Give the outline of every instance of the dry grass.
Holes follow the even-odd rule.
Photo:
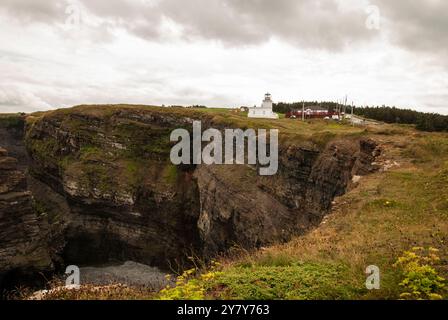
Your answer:
[[[38,298],[40,300],[149,300],[154,297],[155,293],[145,288],[131,287],[120,284],[115,284],[106,286],[84,285],[77,289],[71,289],[64,287],[57,287],[40,296],[35,295],[27,298],[31,300]]]
[[[66,287],[64,281],[61,279],[56,278],[47,283],[47,290],[35,291],[26,287],[21,287],[9,292],[7,299],[10,300],[149,300],[154,298],[156,294],[152,289],[144,287],[132,287],[122,284],[113,283],[113,284],[100,286],[91,284],[85,284],[77,288]]]
[[[246,266],[275,267],[279,265],[309,264],[318,265],[342,265],[347,267],[348,271],[335,277],[334,282],[335,290],[341,286],[350,286],[359,289],[356,299],[397,299],[401,289],[398,285],[399,275],[393,264],[402,252],[416,246],[439,248],[441,260],[437,267],[443,276],[448,277],[448,134],[419,134],[408,128],[396,128],[400,133],[386,134],[379,132],[373,137],[381,142],[385,153],[381,160],[399,163],[385,172],[381,172],[362,178],[360,185],[338,199],[331,213],[318,228],[304,236],[296,238],[288,243],[267,248],[253,253],[243,252],[231,258],[223,259],[224,269],[233,274],[235,266]],[[364,271],[368,265],[379,265],[382,275],[381,289],[372,291],[362,290],[366,277]],[[327,297],[323,291],[320,296]],[[323,290],[329,290],[322,284]],[[420,152],[415,152],[416,147]]]

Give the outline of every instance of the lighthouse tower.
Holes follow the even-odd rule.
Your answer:
[[[248,118],[260,118],[273,119],[277,119],[279,118],[278,114],[274,113],[273,110],[273,103],[271,94],[267,93],[266,93],[263,101],[261,105],[262,106],[256,106],[252,108],[249,108]]]

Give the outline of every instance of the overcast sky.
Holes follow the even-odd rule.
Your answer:
[[[358,105],[392,105],[426,111],[448,114],[448,0],[182,0],[0,0],[0,112],[36,111],[83,104],[116,103],[203,105],[222,107],[259,104],[267,90],[271,92],[275,101],[326,100],[336,101],[346,95]]]

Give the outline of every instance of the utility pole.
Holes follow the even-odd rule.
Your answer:
[[[334,112],[338,113],[339,103],[339,99],[337,99],[336,102],[336,109],[335,107]]]
[[[352,100],[351,118],[352,124],[352,126],[354,126],[354,103]]]
[[[347,101],[347,97],[348,98],[346,94],[345,98],[343,112],[345,117],[346,114]]]
[[[342,102],[343,102],[341,99],[341,104],[339,104],[338,109],[338,119],[340,122],[341,118],[342,104]]]
[[[339,115],[340,100],[338,99],[337,98],[336,110],[335,108],[335,113]]]
[[[305,112],[304,114],[305,110],[305,103],[303,100],[302,107],[302,120],[304,123],[305,119]]]

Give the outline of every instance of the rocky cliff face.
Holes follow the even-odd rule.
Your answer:
[[[377,152],[376,145],[372,140],[350,139],[331,142],[322,152],[314,146],[290,145],[280,149],[280,160],[279,173],[272,177],[260,177],[250,168],[243,166],[200,166],[194,173],[198,185],[201,206],[199,213],[198,225],[205,254],[208,255],[227,250],[232,244],[248,248],[258,247],[289,240],[292,235],[299,235],[318,225],[328,211],[334,198],[345,193],[351,182],[353,176],[366,174],[375,170],[371,164]]]
[[[29,156],[30,188],[40,208],[45,214],[50,229],[47,248],[53,260],[63,263],[89,264],[117,260],[131,260],[167,268],[184,263],[185,257],[193,255],[210,257],[235,245],[252,248],[290,239],[294,235],[298,235],[319,224],[336,196],[342,195],[350,185],[353,176],[366,174],[375,169],[371,165],[377,152],[375,142],[356,137],[334,140],[323,147],[304,141],[281,145],[279,173],[271,177],[260,177],[253,167],[241,165],[227,166],[173,166],[169,160],[170,147],[169,136],[173,129],[181,127],[190,129],[194,118],[202,120],[203,126],[226,127],[211,116],[195,112],[187,113],[176,113],[154,108],[95,108],[82,107],[64,111],[58,111],[37,119],[30,119],[25,140]]]
[[[8,151],[0,147],[0,290],[7,282],[23,279],[29,276],[32,278],[40,272],[52,270],[52,265],[45,235],[45,229],[41,218],[33,205],[32,193],[28,190],[26,178],[24,172],[18,170],[18,159],[8,156]]]
[[[106,116],[86,113],[57,114],[43,119],[30,126],[26,140],[28,150],[31,158],[30,171],[36,182],[35,193],[42,189],[42,183],[53,191],[41,193],[39,197],[53,222],[58,235],[65,234],[51,242],[63,248],[61,253],[66,263],[89,264],[115,260],[131,260],[167,268],[172,264],[176,264],[178,259],[199,250],[199,239],[196,223],[199,205],[198,191],[190,170],[176,167],[169,163],[169,134],[174,126],[187,125],[183,118],[172,118],[154,113],[146,113],[119,110]]]

